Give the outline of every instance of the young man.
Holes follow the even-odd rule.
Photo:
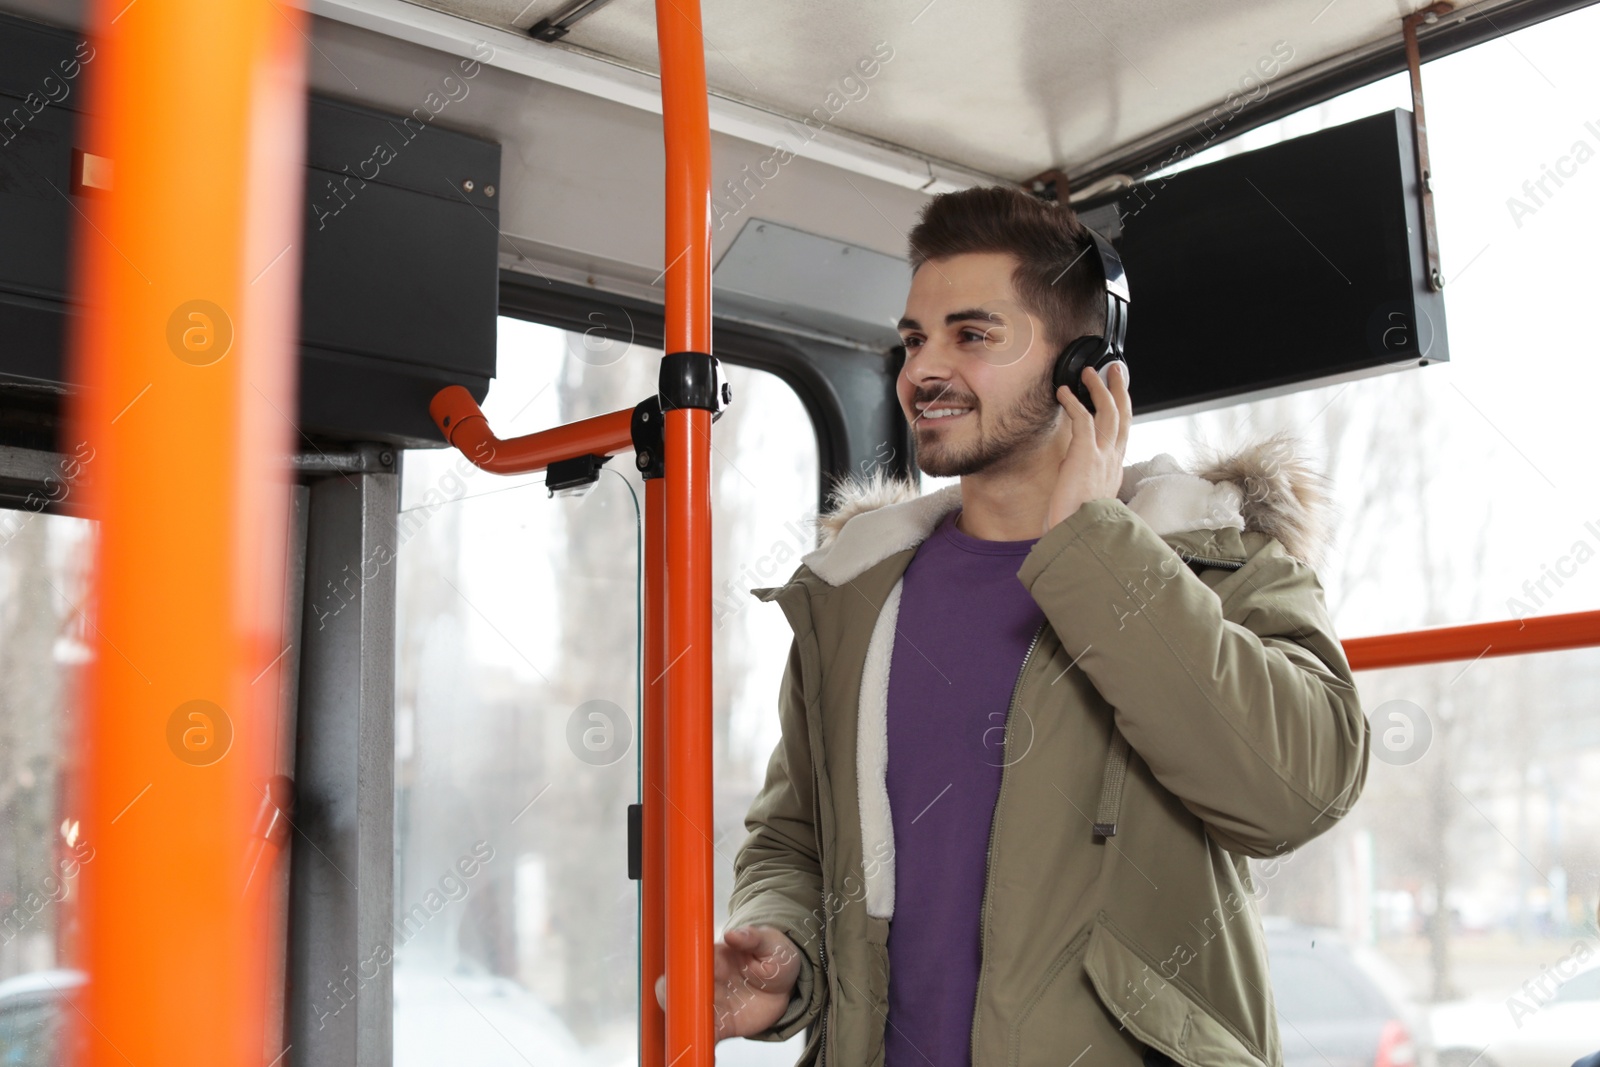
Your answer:
[[[1096,412],[1050,382],[1055,357],[1071,340],[1102,329],[1104,289],[1072,211],[999,187],[935,198],[910,236],[914,276],[901,328],[907,354],[897,389],[923,471],[962,480],[931,495],[880,477],[841,484],[821,542],[784,586],[753,591],[781,605],[795,632],[780,702],[783,735],[747,819],[726,935],[716,948],[718,1036],[781,1040],[814,1025],[802,1062],[852,1067],[1089,1067],[1279,1065],[1281,1055],[1249,857],[1275,862],[1333,825],[1359,797],[1368,761],[1368,728],[1314,570],[1324,539],[1325,481],[1296,455],[1294,440],[1281,434],[1187,472],[1166,456],[1125,467],[1131,412],[1125,368],[1083,373]]]

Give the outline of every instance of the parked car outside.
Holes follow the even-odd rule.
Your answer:
[[[0,1067],[53,1067],[65,1061],[61,1047],[62,1024],[69,1007],[66,999],[86,984],[84,972],[67,969],[53,969],[28,973],[0,982]]]
[[[1541,973],[1507,999],[1477,999],[1442,1003],[1434,1007],[1430,1016],[1440,1055],[1440,1067],[1567,1067],[1600,1049],[1600,958],[1587,962],[1564,980],[1557,981],[1553,970]]]
[[[1267,918],[1264,922],[1285,1067],[1436,1067],[1425,1014],[1415,1005],[1398,974],[1375,951],[1348,944],[1336,931]]]

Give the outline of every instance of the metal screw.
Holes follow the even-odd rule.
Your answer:
[[[649,412],[642,412],[642,421],[650,421],[650,416]]]
[[[485,196],[492,198],[495,194],[495,186],[491,185],[485,185],[484,192]]]
[[[475,187],[475,183],[470,179],[465,179],[462,184],[464,191],[471,193]]]
[[[647,469],[651,461],[649,451],[639,451],[636,456],[636,465],[641,470]]]
[[[391,451],[385,450],[379,455],[380,463],[384,466],[388,466],[392,465],[394,457]]]

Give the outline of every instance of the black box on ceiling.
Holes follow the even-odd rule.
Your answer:
[[[428,413],[428,402],[444,385],[461,384],[481,401],[496,370],[500,145],[433,125],[427,108],[397,117],[315,96],[310,100],[302,277],[300,418],[307,431],[408,444],[443,443]]]
[[[1193,411],[1448,359],[1443,296],[1429,290],[1410,112],[1397,109],[1161,178],[1153,178],[1078,210],[1086,223],[1113,237],[1127,270],[1131,301],[1126,343],[1138,413]]]
[[[391,115],[312,94],[308,102],[306,177],[302,246],[300,428],[314,437],[422,445],[442,442],[426,411],[433,394],[448,384],[461,384],[481,400],[496,369],[499,145],[442,128],[420,98],[413,113]],[[84,83],[95,73],[95,50],[76,34],[0,14],[0,230],[7,238],[0,242],[0,410],[26,410],[40,426],[50,424],[62,390],[72,235],[79,218],[72,180],[74,149],[80,146]]]

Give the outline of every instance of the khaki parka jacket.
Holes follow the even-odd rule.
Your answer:
[[[1000,791],[992,819],[980,924],[981,964],[971,1028],[972,1067],[1139,1067],[1151,1048],[1188,1067],[1280,1067],[1282,1057],[1257,900],[1274,870],[1294,849],[1332,827],[1360,796],[1368,761],[1368,726],[1316,574],[1332,513],[1324,477],[1305,462],[1298,439],[1280,433],[1186,471],[1167,455],[1126,467],[1119,497],[1092,500],[1036,541],[1017,574],[1046,617],[1022,663],[1006,717]],[[737,856],[727,929],[760,922],[782,929],[801,949],[800,975],[786,1013],[757,1039],[781,1041],[809,1028],[800,1065],[882,1066],[890,974],[887,944],[894,903],[894,847],[885,781],[888,678],[902,576],[921,542],[960,501],[959,483],[929,494],[881,474],[842,483],[819,523],[823,538],[784,585],[751,591],[780,605],[794,633],[778,703],[782,734],[746,819],[747,836]]]

